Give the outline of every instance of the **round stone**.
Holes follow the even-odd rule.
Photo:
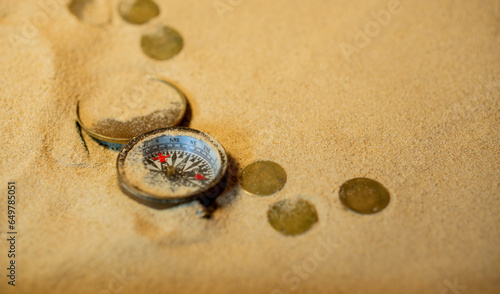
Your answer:
[[[374,180],[366,178],[355,178],[346,182],[340,187],[339,196],[341,201],[344,206],[353,211],[362,214],[371,214],[376,213],[384,209],[390,203],[390,195],[387,189],[380,183]]]
[[[161,26],[163,27],[156,28],[152,31],[144,34],[141,39],[141,47],[144,53],[151,58],[158,60],[167,60],[175,56],[182,50],[183,46],[183,39],[181,35],[175,30],[171,28],[166,26]]]
[[[258,196],[266,196],[277,192],[283,187],[286,181],[286,173],[280,165],[271,161],[257,161],[245,167],[241,175],[241,187],[248,193]]]
[[[268,221],[273,228],[284,235],[296,235],[301,234],[309,230],[318,220],[316,209],[312,204],[307,201],[302,199],[296,200],[283,200],[276,203],[268,210]]]
[[[123,19],[128,22],[134,24],[143,24],[154,18],[159,15],[160,11],[158,5],[154,2],[150,0],[122,0],[119,5],[118,10]]]

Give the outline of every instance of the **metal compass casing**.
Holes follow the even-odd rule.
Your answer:
[[[118,178],[121,189],[130,196],[143,200],[168,204],[178,204],[213,195],[225,188],[221,183],[226,173],[228,159],[223,146],[215,139],[209,135],[193,129],[181,127],[171,127],[151,131],[136,137],[126,144],[121,150],[118,156],[117,163]]]
[[[137,84],[127,85],[126,89],[115,89],[112,95],[92,95],[77,102],[76,111],[76,119],[82,129],[92,137],[102,142],[121,144],[127,143],[134,137],[146,132],[160,128],[176,126],[181,122],[186,112],[188,105],[186,94],[180,85],[170,79],[154,74],[141,75],[137,74],[132,77],[143,77]],[[113,81],[123,84],[128,80],[117,75]],[[100,86],[101,92],[109,87]]]

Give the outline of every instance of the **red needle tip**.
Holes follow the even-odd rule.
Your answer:
[[[198,180],[202,180],[207,179],[205,177],[199,174],[196,174],[195,178]]]
[[[165,159],[170,157],[170,155],[165,155],[167,156],[162,155],[161,151],[158,155],[158,157],[152,159],[155,160],[160,160],[160,162],[165,162]]]

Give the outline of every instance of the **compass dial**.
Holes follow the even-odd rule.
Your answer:
[[[165,202],[178,203],[191,200],[198,195],[208,190],[220,181],[225,174],[227,163],[227,156],[222,146],[215,139],[208,135],[198,131],[186,128],[168,128],[157,130],[141,135],[130,142],[120,151],[117,164],[119,182],[126,191],[142,198],[153,200],[161,200]]]

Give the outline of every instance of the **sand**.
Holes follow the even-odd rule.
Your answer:
[[[389,0],[233,1],[158,1],[160,16],[142,25],[127,24],[118,14],[116,1],[96,1],[82,10],[80,19],[71,14],[64,1],[6,0],[0,1],[0,149],[0,184],[15,179],[18,189],[18,273],[16,288],[7,285],[6,270],[1,270],[0,293],[432,293],[498,293],[500,289],[500,51],[500,1],[402,1],[398,7]],[[115,161],[117,155],[78,130],[75,111],[77,100],[92,96],[104,72],[136,71],[156,72],[187,88],[191,111],[190,127],[209,133],[222,143],[231,157],[230,182],[218,201],[220,207],[209,220],[199,217],[200,204],[192,203],[165,210],[155,210],[126,197],[117,186]],[[369,177],[385,185],[392,197],[388,208],[375,215],[357,215],[345,209],[337,198],[340,184],[355,177]],[[308,232],[292,237],[277,233],[267,222],[267,209],[280,200],[301,198],[315,205],[319,220]],[[274,160],[287,171],[287,184],[274,196],[256,197],[245,194],[235,181],[242,168],[257,160]],[[185,42],[182,52],[168,61],[155,61],[145,56],[140,47],[141,34],[158,25],[168,25],[181,33]],[[6,198],[1,198],[0,239],[6,240]],[[7,268],[7,241],[0,242],[0,268]]]

